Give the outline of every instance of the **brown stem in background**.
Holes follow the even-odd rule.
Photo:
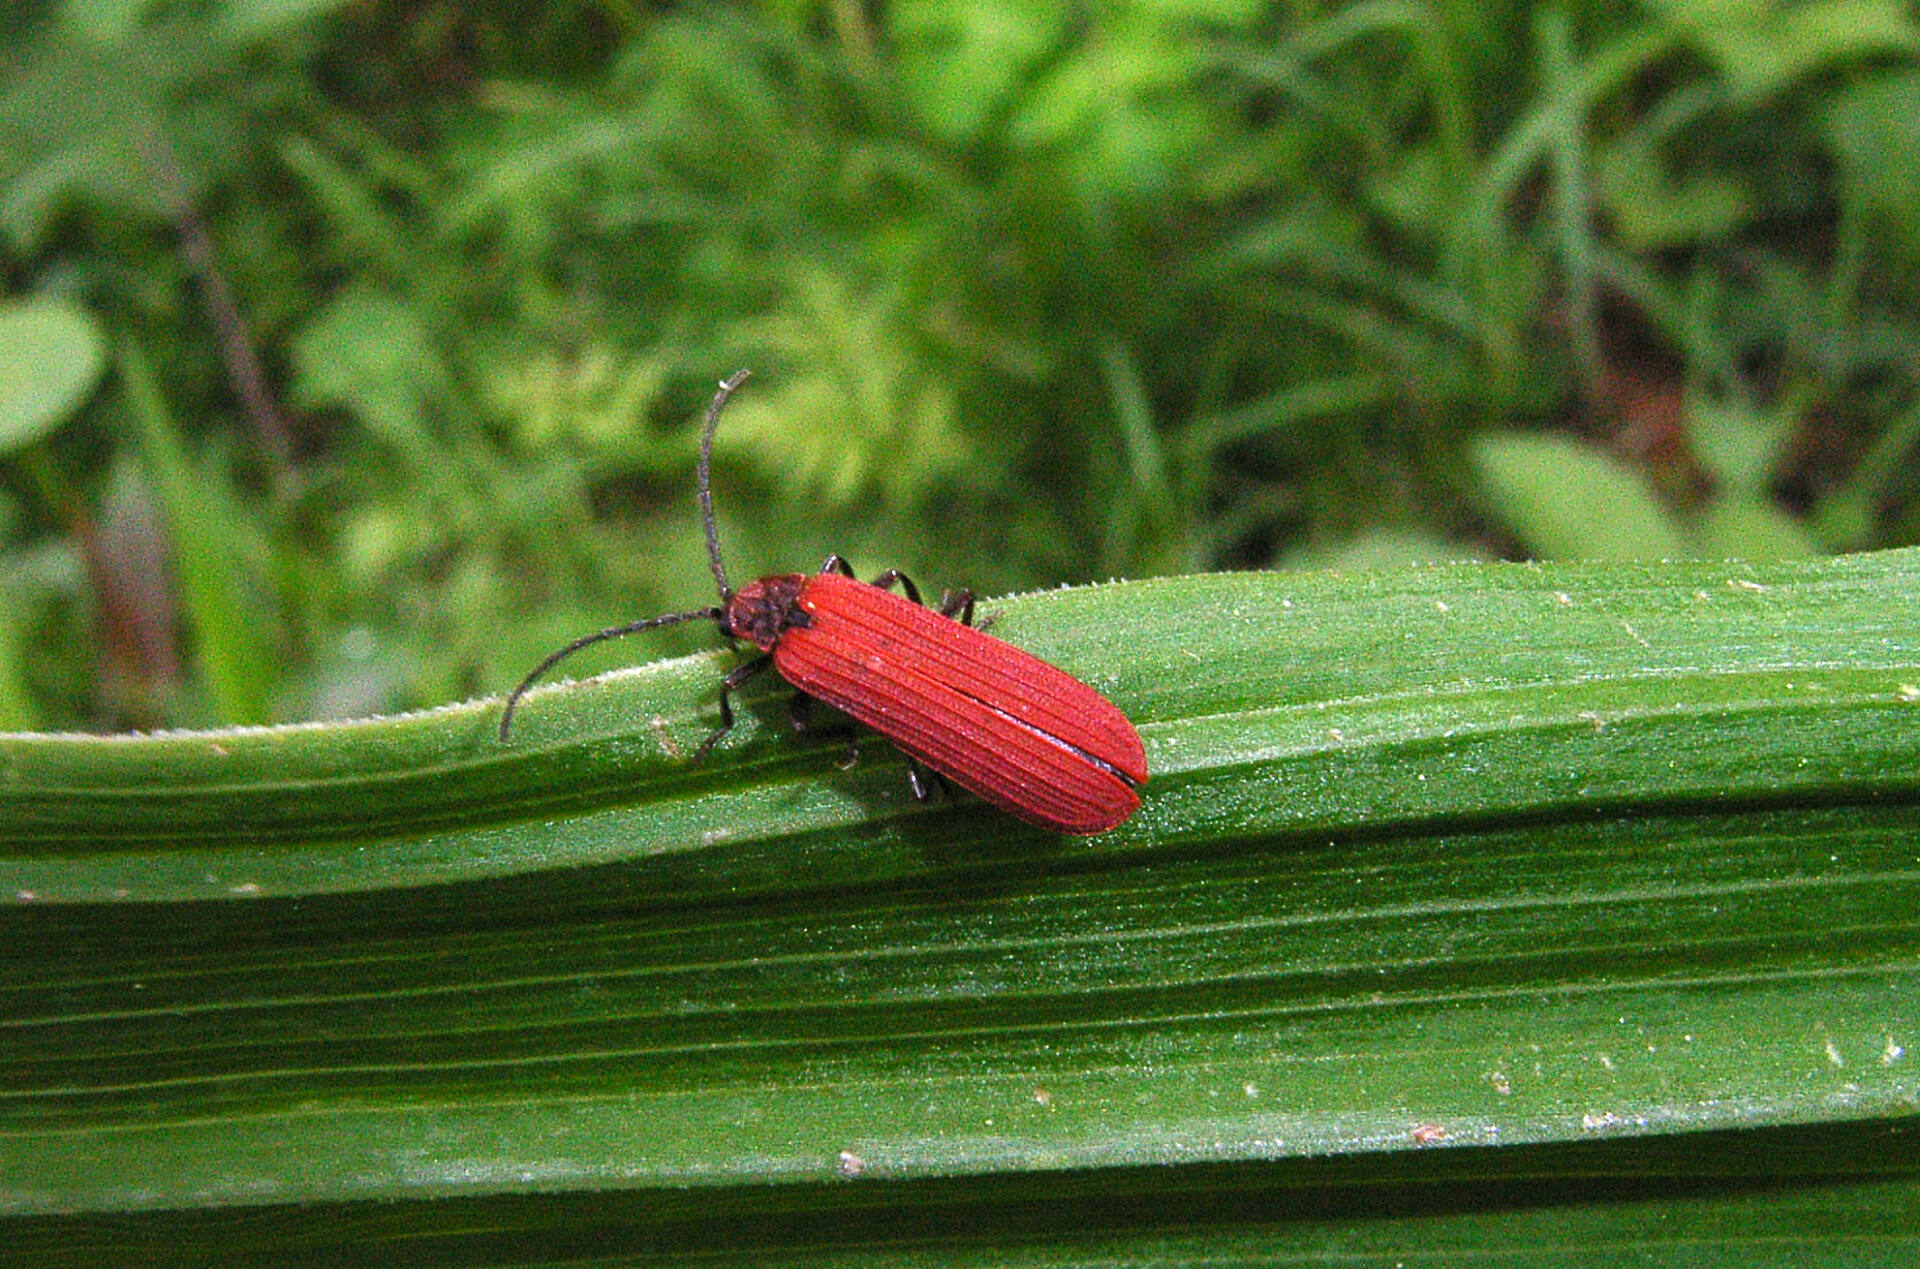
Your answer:
[[[259,446],[268,459],[276,490],[285,490],[294,470],[292,436],[275,402],[265,372],[238,305],[219,268],[213,241],[199,212],[190,196],[185,179],[171,148],[155,129],[143,138],[143,151],[150,171],[171,214],[182,253],[198,283],[207,312],[215,328],[230,384]]]
[[[838,41],[853,63],[863,72],[873,72],[877,58],[877,42],[862,0],[833,0],[828,6],[828,13]]]

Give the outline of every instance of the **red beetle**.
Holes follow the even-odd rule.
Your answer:
[[[968,591],[949,592],[937,611],[923,607],[917,587],[896,569],[863,584],[840,556],[830,556],[819,573],[770,575],[734,591],[724,572],[712,508],[710,476],[712,442],[723,408],[749,374],[743,370],[722,382],[707,411],[698,467],[698,497],[720,606],[633,622],[579,638],[543,660],[508,696],[498,733],[505,742],[517,703],[540,677],[566,656],[598,642],[701,618],[714,620],[725,637],[749,640],[764,654],[724,675],[719,701],[721,723],[693,755],[702,758],[733,725],[730,694],[770,664],[803,695],[824,701],[885,736],[912,759],[1029,823],[1066,833],[1093,834],[1115,827],[1134,813],[1148,773],[1143,745],[1128,718],[1094,689],[1044,661],[972,627],[973,599]],[[916,797],[927,797],[927,787],[910,764],[910,780]]]

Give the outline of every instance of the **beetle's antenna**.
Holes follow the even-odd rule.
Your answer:
[[[699,457],[697,477],[697,492],[705,533],[711,568],[723,606],[734,594],[727,578],[722,560],[713,508],[710,481],[712,445],[721,415],[730,397],[748,378],[751,372],[743,368],[721,382],[707,410]]]
[[[514,713],[520,700],[543,675],[566,657],[589,646],[633,634],[702,618],[716,620],[721,616],[721,608],[715,607],[646,619],[604,630],[578,638],[548,656],[525,677],[507,697],[497,736],[502,744],[507,742]]]
[[[750,377],[750,371],[743,368],[721,382],[708,407],[700,446],[697,475],[697,492],[713,577],[723,605],[646,619],[596,632],[576,639],[545,658],[508,694],[498,732],[501,744],[509,738],[512,719],[519,701],[545,673],[570,655],[592,645],[646,631],[698,619],[720,620],[724,606],[734,594],[726,575],[719,545],[710,487],[712,445],[723,410],[732,394]]]

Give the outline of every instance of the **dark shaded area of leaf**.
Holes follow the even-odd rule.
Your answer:
[[[521,1196],[425,1203],[337,1204],[21,1220],[8,1223],[10,1263],[29,1269],[91,1261],[149,1265],[256,1264],[459,1266],[564,1264],[613,1259],[621,1263],[1054,1265],[1100,1263],[1225,1266],[1324,1263],[1330,1257],[1417,1264],[1580,1264],[1602,1256],[1655,1265],[1726,1259],[1752,1265],[1891,1262],[1920,1250],[1920,1154],[1913,1120],[1494,1150],[1438,1150],[1357,1160],[1341,1158],[871,1184],[857,1177],[816,1185]]]

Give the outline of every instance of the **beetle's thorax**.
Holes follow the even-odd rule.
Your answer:
[[[786,630],[811,625],[811,617],[801,605],[799,597],[808,579],[803,573],[764,577],[741,588],[725,604],[720,621],[722,634],[748,640],[764,652],[772,652]]]

